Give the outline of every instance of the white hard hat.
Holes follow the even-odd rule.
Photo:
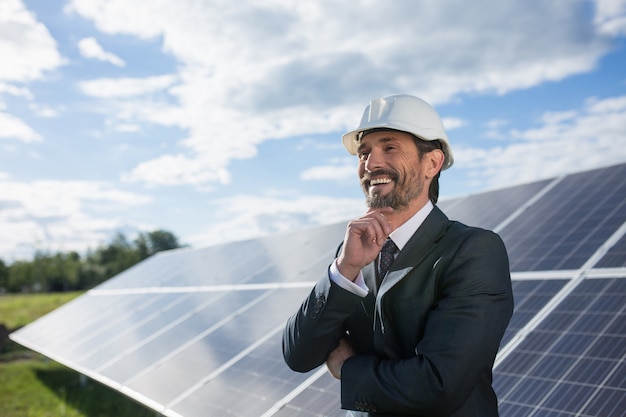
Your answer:
[[[349,153],[356,155],[363,132],[373,129],[379,128],[396,130],[410,133],[423,140],[430,141],[436,140],[440,141],[445,156],[442,171],[453,165],[453,157],[445,130],[438,114],[430,105],[420,98],[408,95],[394,95],[370,101],[364,112],[361,121],[356,129],[343,135],[342,141]]]

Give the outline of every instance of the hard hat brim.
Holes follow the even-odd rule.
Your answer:
[[[370,126],[366,128],[359,128],[342,135],[342,141],[344,146],[349,153],[353,155],[357,155],[360,142],[361,133],[373,129],[385,129],[399,131],[408,133],[426,141],[438,140],[442,145],[445,158],[442,170],[447,169],[452,166],[454,161],[447,138],[429,139],[411,132],[410,129],[400,129],[394,125],[394,127],[384,124],[380,124],[376,125]]]

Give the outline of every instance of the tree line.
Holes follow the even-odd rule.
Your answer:
[[[90,289],[141,261],[158,252],[181,247],[177,237],[170,232],[163,230],[156,230],[148,233],[140,233],[136,239],[131,242],[123,234],[118,233],[110,244],[98,246],[95,250],[90,250],[83,256],[74,251],[64,253],[60,252],[54,253],[37,252],[31,261],[17,261],[8,265],[0,258],[0,292],[54,292],[84,290]]]

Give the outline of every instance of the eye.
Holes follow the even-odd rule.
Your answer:
[[[364,161],[367,160],[368,156],[369,156],[369,152],[365,151],[363,151],[358,153],[358,157],[360,161]]]

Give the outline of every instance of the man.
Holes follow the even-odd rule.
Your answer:
[[[341,380],[341,405],[351,416],[428,416],[485,417],[498,416],[497,399],[492,387],[492,367],[500,342],[513,311],[513,302],[507,253],[501,240],[495,233],[449,220],[437,206],[439,172],[453,165],[453,157],[441,120],[433,108],[418,97],[400,95],[373,100],[367,108],[357,129],[344,135],[342,141],[349,152],[358,156],[358,172],[369,208],[363,216],[350,222],[337,257],[297,312],[288,320],[283,338],[284,361],[295,371],[305,372],[325,363],[333,376]],[[387,250],[388,237],[397,247],[394,253]]]

